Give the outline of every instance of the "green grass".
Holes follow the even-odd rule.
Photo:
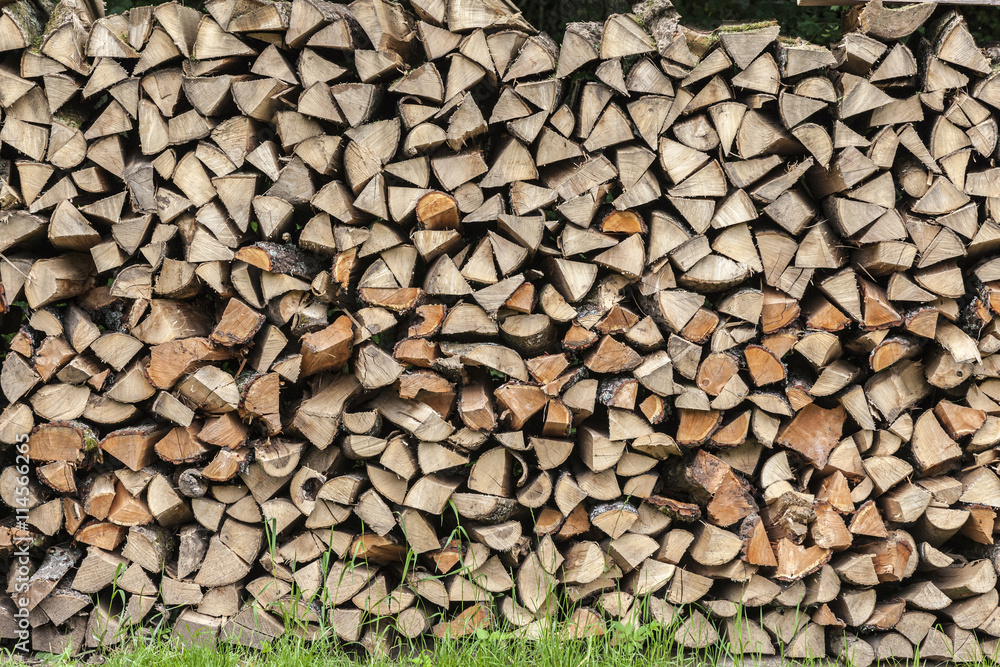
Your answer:
[[[152,639],[135,633],[117,646],[101,651],[102,655],[84,654],[73,659],[68,656],[38,655],[41,664],[55,667],[94,664],[110,667],[328,667],[698,667],[706,665],[750,666],[759,663],[759,656],[733,655],[724,639],[701,651],[686,650],[674,641],[675,630],[685,616],[682,612],[674,616],[670,626],[651,621],[638,627],[605,618],[604,636],[575,639],[564,623],[555,623],[539,638],[529,640],[510,630],[506,622],[498,619],[501,630],[480,629],[463,638],[423,636],[404,645],[395,633],[390,654],[373,654],[365,651],[361,642],[345,643],[337,639],[328,627],[318,639],[306,642],[290,627],[285,636],[256,650],[224,642],[212,647],[186,645],[170,640],[168,630]],[[821,661],[798,660],[795,667],[809,667]],[[0,651],[0,665],[6,665],[7,655]]]
[[[344,644],[322,640],[309,643],[296,638],[284,638],[258,651],[224,644],[216,648],[185,646],[167,640],[151,642],[132,641],[106,652],[104,667],[159,667],[166,665],[182,667],[306,667],[510,667],[523,665],[533,667],[693,667],[697,665],[716,664],[727,657],[722,649],[700,656],[692,654],[683,655],[663,627],[654,624],[630,631],[619,624],[610,624],[608,636],[570,641],[556,636],[528,642],[509,633],[480,631],[474,636],[463,639],[440,640],[431,647],[422,648],[414,646],[397,651],[393,655],[373,658],[359,648],[344,648]],[[55,666],[83,664],[62,656],[42,656],[43,663]]]

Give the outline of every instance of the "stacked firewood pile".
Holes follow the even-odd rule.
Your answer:
[[[1000,168],[996,167],[1000,78],[958,14],[929,4],[887,11],[877,0],[851,14],[852,30],[830,48],[788,39],[769,23],[701,32],[684,27],[666,1],[646,2],[601,24],[570,24],[561,45],[534,30],[504,0],[357,0],[346,6],[319,0],[208,0],[207,15],[174,2],[102,18],[69,1],[47,13],[31,0],[17,0],[0,15],[0,309],[6,313],[0,413],[3,582],[0,637],[15,637],[18,609],[27,608],[35,650],[79,652],[157,625],[188,641],[261,644],[291,631],[310,638],[326,631],[379,652],[407,639],[507,626],[528,639],[553,629],[569,637],[600,635],[621,624],[664,623],[688,649],[726,641],[733,652],[841,658],[858,667],[892,657],[968,661],[997,652],[1000,482]],[[15,554],[26,543],[32,564],[23,588]],[[14,455],[29,433],[27,485]]]

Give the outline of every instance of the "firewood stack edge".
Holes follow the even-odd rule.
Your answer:
[[[826,48],[781,36],[776,24],[687,29],[667,0],[652,0],[600,23],[570,23],[560,46],[502,0],[207,1],[207,15],[174,2],[98,18],[69,0],[48,13],[32,0],[18,0],[0,13],[0,308],[5,314],[0,413],[3,589],[0,635],[11,646],[19,606],[27,606],[34,650],[79,653],[165,623],[183,641],[259,646],[290,631],[309,638],[325,632],[379,654],[406,641],[505,627],[530,640],[551,631],[572,639],[658,621],[692,651],[726,642],[733,653],[838,658],[855,667],[893,658],[970,662],[997,655],[1000,633],[997,579],[1000,494],[1000,170],[996,167],[1000,76],[957,12],[928,3],[889,10],[877,0],[852,11],[843,41]],[[16,551],[28,544],[31,562],[26,588],[19,590]],[[15,456],[27,433],[28,475]]]

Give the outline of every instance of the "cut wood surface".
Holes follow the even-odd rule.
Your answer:
[[[1000,481],[1000,176],[997,166],[1000,73],[956,10],[933,5],[858,7],[837,45],[808,45],[769,22],[701,31],[686,28],[667,0],[644,2],[601,23],[570,23],[561,44],[530,26],[512,4],[491,0],[207,1],[206,14],[174,2],[107,16],[85,3],[16,1],[0,7],[0,312],[5,341],[0,369],[0,642],[11,641],[19,595],[15,551],[31,543],[27,601],[35,651],[72,654],[121,642],[124,632],[167,627],[180,641],[261,646],[290,630],[309,638],[324,630],[371,653],[385,656],[397,643],[505,627],[530,640],[553,628],[567,639],[619,633],[618,624],[663,623],[688,650],[725,642],[732,653],[842,659],[852,667],[895,658],[966,662],[997,655]],[[24,484],[13,447],[24,434],[31,463]]]

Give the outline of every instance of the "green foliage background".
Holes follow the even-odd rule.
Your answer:
[[[837,41],[841,35],[841,21],[844,9],[837,7],[799,7],[794,0],[674,0],[674,4],[685,20],[686,24],[710,29],[724,23],[751,22],[774,19],[781,25],[783,35],[826,45]],[[533,25],[560,40],[565,23],[575,21],[603,21],[609,14],[630,11],[630,3],[626,0],[513,0]],[[1000,9],[993,7],[973,7],[961,8],[971,30],[981,47],[1000,41]],[[159,0],[106,0],[107,13],[121,13],[133,6],[157,4]],[[201,0],[180,0],[184,3],[201,7]],[[347,3],[351,0],[333,0]]]
[[[847,8],[833,7],[798,7],[795,0],[673,0],[673,4],[684,18],[685,24],[710,29],[724,23],[761,21],[775,19],[780,24],[782,35],[801,38],[814,43],[827,45],[837,41],[841,35],[842,17]],[[601,21],[613,12],[629,12],[630,4],[627,0],[513,0],[535,26],[560,39],[565,23],[575,21]],[[960,7],[978,44],[982,46],[1000,41],[1000,7]]]
[[[137,1],[127,0],[105,0],[105,10],[107,14],[122,13],[135,6],[150,5],[160,4],[159,2],[142,0]],[[195,5],[202,9],[204,8],[201,3],[182,2],[182,4],[190,4]]]
[[[684,18],[684,24],[711,29],[723,23],[748,22],[776,19],[782,27],[782,34],[802,38],[815,43],[831,43],[840,37],[841,9],[834,7],[798,7],[793,0],[673,0],[673,4]],[[627,0],[513,0],[533,25],[560,39],[565,23],[575,21],[603,21],[610,13],[629,12],[631,3]]]

